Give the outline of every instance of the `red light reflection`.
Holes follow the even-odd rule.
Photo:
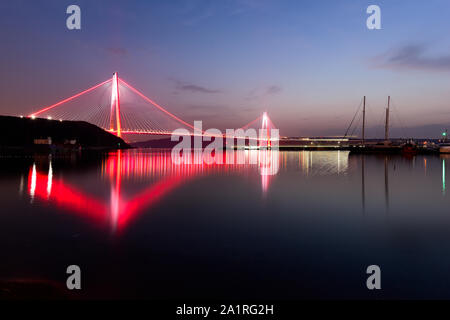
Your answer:
[[[52,165],[50,161],[48,173],[39,172],[34,165],[30,168],[28,178],[28,188],[32,201],[36,197],[50,201],[69,212],[73,212],[101,226],[109,226],[113,232],[120,232],[136,218],[138,214],[151,207],[160,201],[166,196],[188,181],[196,177],[207,175],[215,172],[228,173],[238,173],[248,169],[249,165],[229,164],[173,164],[170,152],[150,153],[131,150],[126,152],[119,151],[112,153],[102,162],[101,171],[102,178],[108,180],[111,186],[109,203],[81,191],[60,179],[53,176]],[[265,152],[255,153],[258,158],[258,168],[261,175],[263,192],[267,192],[271,176],[278,172],[278,153]],[[158,180],[129,199],[122,194],[123,181],[144,181],[149,178]],[[254,156],[247,153],[247,157]]]

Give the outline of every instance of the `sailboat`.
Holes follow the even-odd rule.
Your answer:
[[[401,146],[397,145],[394,145],[389,139],[389,131],[390,109],[390,104],[391,98],[392,97],[388,96],[387,107],[385,111],[385,134],[384,141],[376,144],[372,146],[373,151],[375,152],[392,153],[396,153],[402,151]]]

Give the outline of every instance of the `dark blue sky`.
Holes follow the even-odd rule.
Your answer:
[[[0,2],[0,20],[1,114],[26,114],[106,79],[115,71],[124,79],[185,120],[203,120],[206,127],[230,128],[239,127],[267,110],[284,135],[304,135],[328,133],[343,133],[364,94],[368,97],[369,125],[380,125],[387,95],[391,95],[403,125],[411,126],[450,122],[450,18],[450,2],[445,0],[407,1],[318,0],[314,1],[265,0],[101,1],[24,1],[17,0]],[[82,31],[71,31],[66,28],[66,7],[71,4],[80,5],[82,13]],[[382,12],[382,30],[367,30],[366,25],[366,7],[371,4],[380,5]]]

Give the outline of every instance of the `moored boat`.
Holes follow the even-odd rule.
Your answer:
[[[439,152],[442,153],[450,153],[450,143],[444,143],[439,145]]]
[[[417,154],[418,150],[417,145],[411,141],[410,141],[406,143],[402,146],[402,153],[405,154],[409,155],[413,155]]]

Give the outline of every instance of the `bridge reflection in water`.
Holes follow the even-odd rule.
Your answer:
[[[264,176],[259,164],[233,165],[173,164],[169,152],[131,150],[120,153],[112,153],[91,163],[81,159],[69,168],[59,159],[53,158],[50,166],[47,158],[26,163],[26,171],[21,163],[16,173],[24,173],[23,185],[15,173],[14,179],[3,178],[4,202],[3,233],[16,241],[5,241],[5,275],[27,274],[30,264],[45,275],[63,268],[69,260],[90,266],[89,272],[97,279],[98,292],[90,290],[88,294],[94,297],[129,297],[174,298],[174,291],[181,297],[202,297],[216,287],[215,298],[235,297],[237,284],[241,298],[260,291],[261,297],[271,299],[273,292],[285,292],[285,298],[307,297],[298,292],[299,282],[314,291],[313,297],[326,298],[343,296],[339,288],[346,287],[345,297],[357,297],[362,291],[360,282],[352,284],[353,272],[348,266],[366,266],[368,251],[402,279],[405,264],[411,266],[411,275],[386,297],[412,298],[431,296],[448,299],[450,291],[439,285],[445,277],[450,262],[435,254],[438,247],[443,252],[450,251],[447,241],[450,218],[448,211],[447,165],[450,156],[350,155],[343,151],[320,151],[280,152],[274,159],[273,174]],[[330,273],[324,272],[323,257],[327,257],[328,265],[338,266]],[[420,262],[435,260],[445,264],[442,268]],[[14,197],[15,188],[23,186],[23,197]],[[261,274],[271,280],[269,284],[261,282]],[[330,295],[325,295],[330,283],[334,284]],[[122,279],[111,287],[110,279]],[[242,152],[247,158],[254,153]],[[35,204],[29,206],[30,195]],[[322,282],[315,280],[326,275]],[[299,270],[289,274],[285,270]],[[416,279],[412,286],[410,279]]]
[[[37,198],[41,201],[47,202],[67,212],[74,213],[102,226],[106,226],[114,233],[119,233],[141,213],[150,208],[176,189],[194,179],[210,175],[242,175],[249,172],[258,173],[261,178],[261,186],[263,196],[268,192],[271,182],[278,173],[280,168],[285,166],[287,161],[297,161],[296,157],[305,157],[300,153],[295,153],[295,158],[286,153],[281,153],[274,150],[241,150],[231,153],[224,153],[224,164],[211,163],[204,161],[199,164],[191,163],[176,164],[172,160],[170,151],[159,151],[130,150],[113,152],[104,157],[99,168],[100,179],[108,185],[109,191],[109,198],[96,195],[82,187],[76,186],[55,172],[50,158],[47,171],[34,163],[29,170],[28,179],[28,192],[32,202]],[[130,196],[130,188],[134,191],[136,185],[145,186]],[[312,159],[312,155],[307,155],[308,159]],[[309,162],[307,168],[313,165]]]

